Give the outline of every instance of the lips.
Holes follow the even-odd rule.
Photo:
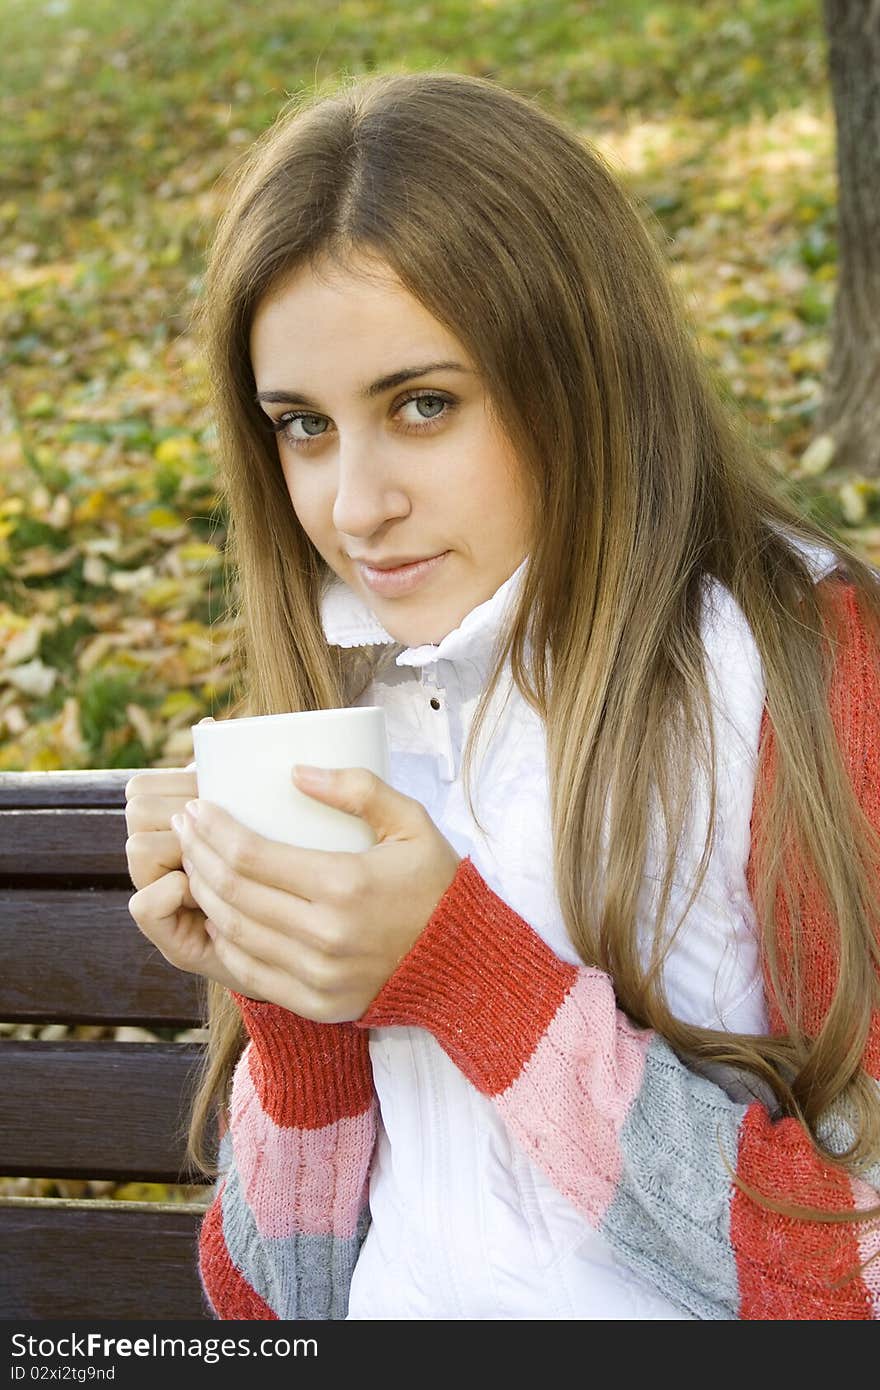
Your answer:
[[[406,567],[413,564],[422,563],[428,560],[437,557],[433,556],[421,557],[413,557],[403,558],[380,562],[376,561],[370,561],[364,558],[360,558],[358,562],[373,570],[387,571]]]
[[[424,582],[441,567],[449,552],[444,552],[439,555],[393,567],[384,569],[368,565],[362,561],[357,564],[366,585],[375,593],[388,597],[393,597],[409,593]]]

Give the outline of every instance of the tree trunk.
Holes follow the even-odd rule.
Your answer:
[[[838,284],[830,328],[829,363],[815,429],[816,436],[829,435],[834,447],[833,474],[880,478],[880,0],[823,0],[824,25],[828,43],[830,82],[836,123],[838,203]]]

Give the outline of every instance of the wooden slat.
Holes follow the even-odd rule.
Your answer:
[[[0,774],[0,1015],[4,1021],[52,1021],[186,1026],[200,1021],[202,982],[169,966],[135,926],[126,907],[133,890],[126,863],[125,784],[139,769]],[[7,1176],[184,1182],[207,1181],[184,1167],[186,1130],[201,1044],[30,1041],[0,1040],[0,1174]],[[204,1207],[11,1198],[0,1202],[0,1318],[210,1319],[198,1282],[196,1238]]]
[[[188,1183],[205,1180],[184,1168],[186,1132],[197,1062],[204,1045],[197,1043],[147,1043],[18,1041],[7,1039],[0,1042],[0,1176],[56,1177]]]
[[[24,877],[41,882],[62,878],[128,878],[128,871],[125,850],[127,831],[124,809],[98,808],[83,809],[5,809],[0,812],[0,876],[18,880]]]
[[[0,1020],[10,1022],[134,1023],[150,1026],[197,1026],[202,1018],[203,981],[170,965],[136,925],[126,906],[135,889],[85,889],[0,889]]]
[[[143,769],[100,769],[96,770],[68,770],[29,772],[0,772],[0,809],[28,808],[125,806],[125,786],[129,779]]]
[[[78,1318],[151,1320],[210,1319],[211,1315],[203,1299],[197,1272],[197,1235],[203,1212],[190,1206],[173,1207],[109,1202],[68,1203],[35,1199],[0,1205],[0,1319],[55,1319]]]

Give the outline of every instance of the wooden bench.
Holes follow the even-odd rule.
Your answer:
[[[135,770],[0,773],[0,1022],[117,1025],[182,1030],[201,1024],[201,982],[171,967],[138,930],[126,908],[133,891],[125,854],[125,785]],[[185,1129],[194,1071],[204,1044],[197,1042],[117,1042],[111,1037],[93,1041],[0,1039],[0,1176],[196,1184],[206,1179],[185,1169]],[[196,1237],[205,1202],[161,1203],[0,1195],[0,1318],[210,1319],[198,1281]]]

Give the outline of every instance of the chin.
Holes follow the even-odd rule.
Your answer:
[[[399,623],[387,620],[387,615],[375,613],[385,629],[395,640],[409,648],[414,648],[426,645],[439,645],[445,636],[458,625],[454,622],[438,625],[423,626],[414,624],[405,628]]]

